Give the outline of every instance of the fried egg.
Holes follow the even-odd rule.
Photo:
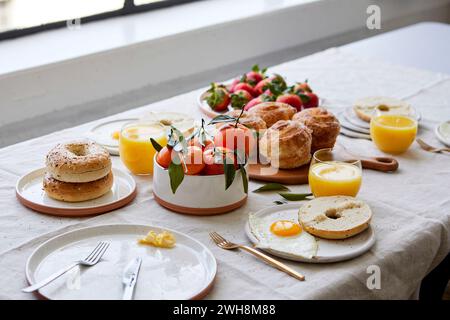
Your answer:
[[[318,245],[314,236],[305,231],[299,223],[297,214],[293,211],[282,211],[280,212],[275,212],[263,215],[249,214],[249,227],[251,232],[258,241],[257,247],[264,249],[269,249],[295,256],[310,259],[317,254]]]

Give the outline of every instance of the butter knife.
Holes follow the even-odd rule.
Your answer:
[[[129,262],[124,271],[122,281],[125,286],[122,300],[132,300],[133,298],[134,289],[136,284],[142,260],[140,257],[138,257]]]

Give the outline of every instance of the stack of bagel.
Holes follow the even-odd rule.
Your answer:
[[[111,169],[111,161],[109,153],[104,148],[93,142],[89,141],[76,141],[57,145],[47,154],[46,161],[46,172],[43,183],[43,187],[48,196],[54,199],[67,202],[78,202],[90,200],[100,197],[110,191],[113,184],[113,175]]]

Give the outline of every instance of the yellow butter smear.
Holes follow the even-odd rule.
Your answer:
[[[164,231],[160,233],[156,233],[156,232],[152,230],[151,229],[145,237],[138,240],[138,243],[151,246],[165,248],[173,248],[175,245],[176,240],[173,234],[167,231]]]

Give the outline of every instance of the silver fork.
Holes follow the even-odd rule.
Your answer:
[[[416,140],[418,144],[419,144],[421,148],[427,151],[435,153],[446,152],[450,152],[450,148],[445,148],[447,147],[441,148],[437,148],[430,145],[421,139],[419,138],[416,139]]]
[[[27,293],[35,291],[45,286],[54,280],[58,278],[70,270],[79,265],[84,265],[82,266],[90,267],[98,263],[108,248],[110,243],[102,241],[97,244],[97,245],[91,253],[85,258],[73,263],[65,268],[58,271],[48,277],[37,283],[28,287],[22,289],[22,291]]]
[[[243,245],[236,244],[229,241],[225,239],[216,232],[211,232],[209,235],[216,245],[221,248],[227,250],[242,249],[252,254],[276,268],[280,270],[301,281],[305,281],[305,276],[301,274],[284,264],[255,249],[251,247]]]

